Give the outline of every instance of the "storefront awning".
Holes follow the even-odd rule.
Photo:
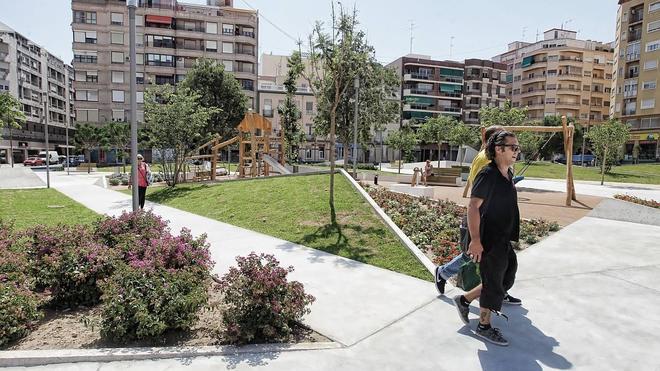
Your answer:
[[[162,24],[171,24],[172,22],[172,17],[165,16],[151,15],[146,15],[146,22]]]

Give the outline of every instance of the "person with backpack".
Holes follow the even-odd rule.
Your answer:
[[[508,342],[499,329],[491,326],[491,312],[499,313],[507,292],[513,285],[517,268],[517,258],[510,241],[518,241],[520,228],[520,216],[517,201],[517,193],[513,180],[513,172],[510,167],[515,163],[520,151],[520,146],[516,137],[512,132],[501,131],[489,138],[486,148],[486,155],[492,162],[480,172],[475,179],[468,208],[468,226],[470,237],[468,255],[478,266],[482,284],[463,295],[454,297],[454,302],[464,323],[468,323],[469,303],[478,297],[480,302],[480,313],[479,324],[475,332],[477,336],[497,345],[506,346]]]
[[[138,183],[138,197],[140,209],[144,209],[146,194],[147,187],[151,184],[151,171],[149,166],[144,160],[143,156],[139,153],[137,156],[138,164],[137,163]],[[128,188],[130,189],[132,182],[129,182]]]

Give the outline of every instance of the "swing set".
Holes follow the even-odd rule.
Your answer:
[[[540,149],[531,158],[517,175],[522,175],[529,167],[533,162],[537,160],[541,152],[550,141],[555,134],[562,133],[564,141],[564,149],[566,161],[566,206],[571,206],[573,201],[577,201],[574,184],[573,169],[573,150],[572,152],[574,138],[575,128],[573,124],[567,124],[567,120],[566,116],[561,116],[562,127],[540,126],[503,126],[504,130],[514,132],[524,132],[553,133],[550,137]],[[482,143],[485,143],[485,132],[486,128],[482,126],[481,131]],[[471,185],[467,184],[465,190]]]

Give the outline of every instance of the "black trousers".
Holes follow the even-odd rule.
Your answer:
[[[138,187],[138,193],[139,205],[142,210],[144,208],[145,200],[146,193],[147,187]]]
[[[480,307],[490,309],[496,311],[500,311],[504,297],[509,289],[513,286],[517,269],[517,258],[510,243],[504,245],[491,247],[488,251],[484,250],[480,264],[480,272],[483,285],[480,298]]]

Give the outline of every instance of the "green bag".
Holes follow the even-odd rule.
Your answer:
[[[470,261],[463,264],[459,270],[457,277],[457,287],[458,287],[465,291],[469,291],[479,285],[481,282],[478,265],[474,261]]]

